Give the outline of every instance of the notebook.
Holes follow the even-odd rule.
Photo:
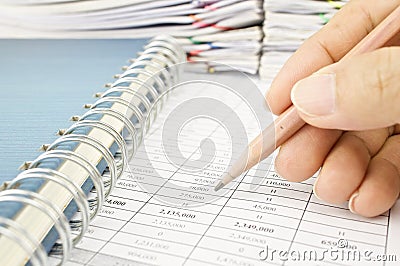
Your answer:
[[[2,61],[0,68],[2,75],[0,82],[2,95],[0,99],[1,112],[0,121],[0,150],[5,152],[0,153],[1,170],[0,183],[10,180],[18,174],[18,168],[24,160],[32,160],[39,155],[38,149],[41,144],[53,142],[56,138],[54,130],[67,127],[72,123],[68,121],[72,114],[82,112],[82,104],[92,102],[94,94],[119,70],[123,64],[146,44],[147,39],[95,40],[47,40],[33,39],[25,40],[9,39],[0,41],[0,57]],[[17,78],[19,72],[23,72],[23,78]],[[32,84],[28,89],[25,84]]]
[[[24,170],[0,194],[0,247],[0,265],[55,265],[61,262],[65,265],[398,265],[399,205],[394,206],[392,210],[375,218],[364,218],[350,213],[346,206],[330,205],[319,200],[311,193],[314,177],[301,183],[291,183],[281,178],[274,170],[273,155],[217,193],[212,190],[222,174],[251,138],[274,119],[266,108],[262,96],[268,84],[234,69],[230,73],[207,75],[190,72],[185,67],[185,54],[175,40],[166,36],[159,36],[150,41],[143,50],[105,90],[96,93],[97,101],[84,105],[89,110],[82,115],[71,114],[73,123],[69,128],[58,130],[60,136],[51,144],[42,145],[42,154],[33,161],[21,165]]]

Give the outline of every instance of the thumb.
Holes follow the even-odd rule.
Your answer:
[[[314,74],[296,83],[291,92],[291,98],[301,117],[308,123],[317,127],[350,130],[365,130],[390,126],[400,122],[400,46],[381,49],[345,60],[323,68]]]

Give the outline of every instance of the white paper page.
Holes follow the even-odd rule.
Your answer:
[[[221,194],[215,194],[213,188],[231,158],[232,142],[225,130],[215,122],[206,119],[187,124],[182,128],[178,144],[181,152],[188,160],[179,166],[166,157],[164,147],[175,142],[162,139],[164,120],[182,99],[202,96],[201,87],[190,90],[172,94],[130,166],[132,173],[127,173],[121,177],[99,216],[94,220],[82,241],[73,252],[70,265],[139,265],[143,264],[160,265],[383,265],[398,265],[399,227],[399,204],[392,211],[374,218],[364,218],[353,214],[344,206],[336,206],[319,201],[312,192],[313,178],[301,183],[291,183],[280,178],[274,171],[273,165],[268,161],[256,174],[252,169]],[[216,146],[216,152],[212,163],[202,171],[190,173],[185,169],[192,159],[200,158],[199,145],[206,136],[212,139]],[[228,106],[237,106],[237,111],[247,116],[245,109],[228,93],[220,96]],[[250,120],[246,125],[248,139],[257,135],[257,125]],[[371,260],[385,254],[397,262],[380,262]],[[226,74],[225,78],[235,80],[235,75]],[[188,115],[182,111],[176,119]],[[251,184],[259,182],[260,186],[255,189]]]

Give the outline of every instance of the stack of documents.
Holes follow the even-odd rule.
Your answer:
[[[0,3],[0,38],[135,38],[152,37],[158,34],[163,33],[178,37],[180,42],[184,45],[195,71],[210,72],[226,70],[211,61],[232,66],[249,73],[254,73],[258,71],[261,46],[263,36],[261,26],[264,19],[264,12],[262,8],[262,0],[249,0],[245,1],[233,0],[121,0],[90,0],[86,1],[66,0],[5,0]]]
[[[346,1],[327,1],[305,0],[300,1],[270,0],[264,0],[265,19],[263,27],[264,35],[262,50],[263,54],[261,58],[259,73],[261,78],[268,80],[273,78],[288,58],[301,44],[305,40],[327,23],[329,20]]]
[[[189,38],[178,38],[178,40],[183,46],[188,55],[188,60],[192,62],[190,70],[188,67],[187,71],[202,72],[209,72],[209,73],[232,70],[232,67],[244,72],[255,74],[257,73],[259,66],[262,39],[263,35],[261,27],[257,26],[227,31],[211,34],[196,36]]]

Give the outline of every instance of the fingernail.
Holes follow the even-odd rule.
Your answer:
[[[355,210],[355,200],[358,196],[359,194],[358,189],[357,191],[353,193],[349,200],[349,209],[352,213],[357,214],[357,212]]]
[[[317,116],[328,115],[333,113],[335,109],[335,98],[336,76],[335,74],[315,74],[308,77],[297,82],[294,86],[291,92],[291,98],[293,103],[298,110],[310,116]]]
[[[320,200],[321,200],[321,199],[318,194],[317,191],[316,186],[317,188],[318,176],[313,186],[313,192],[316,197]]]

